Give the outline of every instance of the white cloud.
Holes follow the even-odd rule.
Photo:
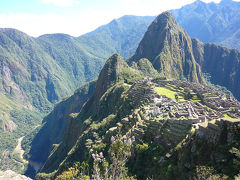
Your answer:
[[[52,4],[56,6],[66,7],[69,6],[73,6],[71,5],[75,4],[79,2],[72,0],[42,0],[43,3],[48,4]]]
[[[74,36],[78,36],[93,30],[101,25],[109,23],[112,19],[120,17],[127,14],[136,15],[158,15],[163,11],[175,8],[179,8],[183,5],[187,3],[191,3],[195,0],[186,0],[182,1],[178,0],[170,0],[166,1],[160,0],[121,0],[120,4],[114,8],[101,9],[97,9],[97,7],[91,7],[91,9],[88,9],[83,12],[79,10],[79,13],[67,14],[68,15],[50,13],[41,15],[31,14],[0,14],[0,27],[4,27],[15,28],[20,30],[30,35],[35,37],[43,34],[52,33],[64,33],[69,34]],[[59,0],[61,1],[66,3],[66,4],[62,3],[61,5],[70,5],[78,1],[74,0],[68,1],[69,4],[67,4],[67,0]],[[41,0],[47,2],[57,2],[57,0]],[[211,0],[203,0],[209,2]],[[215,0],[216,2],[220,0]]]
[[[69,34],[74,36],[78,36],[93,30],[98,27],[109,22],[113,17],[107,12],[101,12],[92,10],[87,16],[69,16],[58,14],[46,14],[42,15],[28,14],[0,14],[0,27],[10,28],[14,28],[24,32],[30,35],[35,37],[39,36],[43,34],[56,33],[64,33]]]

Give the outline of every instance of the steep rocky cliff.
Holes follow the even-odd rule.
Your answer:
[[[201,83],[204,82],[200,67],[196,62],[193,55],[191,38],[187,34],[177,23],[173,16],[168,12],[164,12],[157,17],[149,27],[143,38],[140,43],[134,55],[130,58],[129,63],[136,61],[138,61],[142,58],[147,58],[153,65],[153,66],[159,73],[168,78],[181,79],[185,79],[189,80],[193,82],[197,82]]]
[[[240,53],[236,50],[234,50],[226,48],[213,44],[207,43],[205,44],[196,39],[192,39],[194,56],[196,60],[200,65],[202,70],[204,73],[208,73],[210,76],[210,80],[213,84],[220,85],[225,87],[232,92],[235,97],[239,100],[240,98],[240,94],[239,90],[240,86],[240,81],[238,77],[240,76]]]

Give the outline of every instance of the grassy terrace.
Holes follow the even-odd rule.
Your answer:
[[[227,114],[223,114],[224,117],[228,119],[232,119],[232,117],[231,117]]]
[[[175,94],[177,93],[166,88],[160,87],[155,87],[156,92],[160,95],[164,95],[172,99],[175,99]]]
[[[160,95],[164,95],[172,99],[175,99],[175,95],[177,95],[177,93],[176,92],[163,87],[155,87],[156,92]],[[185,99],[183,97],[178,95],[178,97],[179,101],[181,101]]]
[[[212,93],[206,93],[202,95],[205,97],[217,97],[217,95]]]
[[[226,117],[221,119],[232,122],[240,122],[240,119],[232,118],[226,118]]]

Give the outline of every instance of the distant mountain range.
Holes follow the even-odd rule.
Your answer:
[[[240,7],[240,2],[229,0],[223,0],[217,4],[213,2],[209,3],[205,3],[199,0],[198,0],[193,3],[185,6],[179,9],[170,11],[176,19],[179,24],[186,30],[190,37],[197,38],[203,42],[209,42],[216,43],[223,46],[230,48],[234,48],[240,50]]]

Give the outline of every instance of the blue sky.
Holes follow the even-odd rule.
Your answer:
[[[123,0],[0,0],[0,27],[5,29],[5,27],[18,29],[32,36],[37,36],[48,33],[64,33],[76,36],[89,32],[100,26],[109,22],[114,18],[118,18],[124,15],[157,15],[166,10],[179,8],[186,4],[192,3],[195,0]],[[212,0],[202,0],[206,2],[211,2]],[[218,3],[221,0],[213,0]]]

